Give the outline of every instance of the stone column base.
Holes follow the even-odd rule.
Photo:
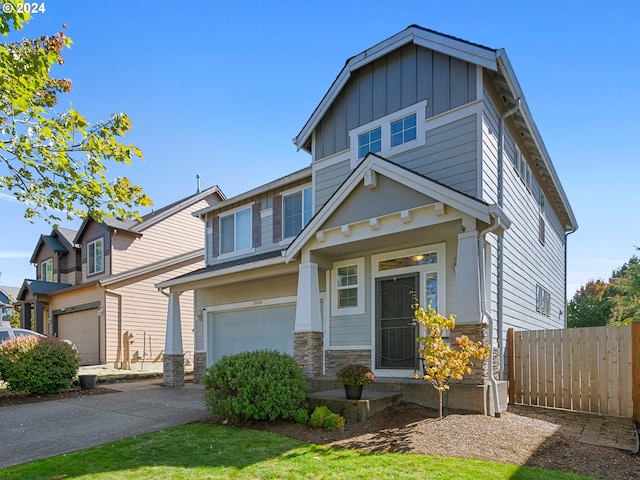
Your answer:
[[[177,387],[184,386],[184,354],[165,354],[163,360],[163,384],[167,387]]]
[[[323,332],[294,332],[294,358],[301,367],[306,376],[321,376],[323,373]]]
[[[469,339],[475,342],[479,341],[484,345],[488,345],[490,341],[488,324],[474,324],[456,323],[455,328],[450,333],[450,341],[453,346],[455,343],[455,338],[464,335],[468,335]],[[461,380],[452,379],[451,384],[455,383],[469,385],[484,385],[489,379],[489,359],[483,360],[471,359],[471,365],[472,371]]]
[[[206,352],[194,352],[194,361],[193,380],[196,385],[202,383],[202,378],[205,372],[206,368]]]

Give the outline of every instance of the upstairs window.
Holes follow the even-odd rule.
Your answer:
[[[41,262],[41,281],[52,282],[53,280],[53,259],[49,259]]]
[[[550,316],[551,302],[550,292],[541,286],[536,284],[536,311],[541,314],[546,316]]]
[[[103,239],[101,238],[91,242],[87,246],[87,273],[90,275],[103,272],[104,270],[104,252]]]
[[[417,138],[416,119],[416,114],[414,113],[395,121],[391,122],[391,146],[392,148],[416,139]]]
[[[366,156],[367,153],[372,152],[376,153],[382,151],[382,131],[380,127],[378,127],[358,135],[358,158],[362,158]]]
[[[252,247],[252,208],[248,207],[220,218],[220,254],[223,254],[248,249]]]
[[[295,237],[310,220],[312,215],[312,189],[309,187],[294,193],[283,197],[283,238]]]

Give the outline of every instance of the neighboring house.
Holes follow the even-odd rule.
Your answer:
[[[37,275],[35,280],[25,280],[17,298],[22,303],[21,322],[23,327],[70,340],[78,347],[82,365],[110,363],[117,368],[132,368],[133,362],[145,362],[144,369],[162,365],[165,341],[167,297],[158,292],[154,284],[201,267],[203,263],[203,235],[201,223],[192,213],[223,201],[225,197],[217,187],[212,187],[143,216],[140,221],[105,218],[103,222],[86,219],[77,232],[55,226],[50,235],[41,235],[30,262],[36,265]],[[192,360],[193,346],[193,323],[185,322],[182,329],[188,361]],[[193,312],[193,295],[188,293],[183,297],[185,314]]]
[[[0,326],[10,326],[10,319],[13,314],[13,303],[16,299],[20,288],[15,287],[5,286],[0,286]]]
[[[416,26],[411,27],[349,59],[293,143],[311,155],[311,167],[197,212],[206,225],[206,268],[158,284],[170,292],[173,308],[168,311],[167,332],[180,331],[181,319],[176,308],[181,292],[196,291],[196,376],[223,355],[260,348],[271,348],[293,354],[308,376],[331,374],[352,361],[370,365],[378,377],[411,377],[420,363],[411,306],[414,291],[422,305],[430,304],[441,313],[457,315],[456,335],[465,334],[494,344],[494,369],[505,378],[504,347],[507,328],[526,329],[560,328],[565,325],[566,235],[577,228],[576,220],[542,140],[505,51],[488,48]],[[165,353],[175,359],[174,370],[165,371],[165,384],[179,384],[182,347],[176,340]],[[478,385],[493,382],[487,362],[465,381]]]

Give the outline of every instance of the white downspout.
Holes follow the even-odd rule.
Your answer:
[[[491,346],[491,350],[493,350],[493,319],[488,310],[486,303],[486,291],[485,278],[486,272],[485,267],[486,261],[485,257],[486,253],[485,248],[485,236],[489,233],[493,232],[501,226],[501,220],[498,214],[495,218],[495,222],[486,229],[480,232],[478,239],[479,273],[480,289],[481,323],[484,317],[488,320],[489,334],[489,343]],[[495,415],[498,419],[501,415],[501,410],[498,392],[498,383],[494,375],[493,362],[493,353],[490,358],[489,376],[493,389],[493,394],[495,406]]]

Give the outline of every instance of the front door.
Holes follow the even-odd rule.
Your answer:
[[[414,319],[412,306],[414,293],[417,292],[419,278],[417,273],[413,274],[376,279],[376,369],[395,369],[414,370],[417,359],[417,326],[413,324]]]

